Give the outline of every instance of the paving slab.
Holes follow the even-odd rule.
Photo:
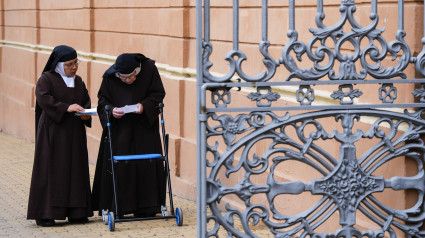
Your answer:
[[[183,210],[183,214],[184,222],[182,226],[177,226],[175,219],[164,219],[124,222],[116,222],[114,232],[109,231],[108,226],[103,223],[102,217],[95,214],[95,216],[90,218],[88,223],[84,224],[70,224],[65,221],[57,221],[58,225],[53,227],[40,227],[36,225],[34,220],[27,220],[26,216],[30,182],[32,171],[33,162],[34,144],[33,142],[22,139],[0,132],[0,237],[50,237],[54,238],[61,237],[143,237],[196,237],[197,226],[196,219],[196,202],[173,196],[174,206],[179,207]],[[91,180],[92,182],[95,168],[93,164],[89,164]]]

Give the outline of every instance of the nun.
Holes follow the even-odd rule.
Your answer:
[[[165,91],[158,71],[154,61],[141,54],[124,53],[118,56],[114,64],[104,73],[103,78],[98,94],[98,105],[97,110],[103,130],[102,138],[107,137],[107,118],[105,114],[109,112],[112,148],[113,155],[123,155],[146,154],[152,153],[161,154],[162,150],[159,129],[159,105],[165,96]],[[163,162],[158,160],[139,160],[126,163],[122,162],[115,164],[114,171],[117,181],[117,201],[120,215],[130,214],[136,217],[151,217],[161,212],[161,205],[165,205],[165,170]],[[92,199],[93,211],[99,211],[100,216],[102,210],[115,211],[115,203],[113,197],[113,187],[109,149],[105,141],[101,141],[97,161],[93,185]],[[122,110],[126,106],[131,106],[135,109],[131,111]],[[104,111],[107,104],[111,110]]]
[[[27,219],[35,220],[38,226],[55,226],[55,220],[66,220],[70,223],[83,223],[88,221],[88,217],[93,215],[90,198],[90,185],[86,131],[86,127],[91,127],[91,115],[75,115],[91,107],[91,101],[84,82],[76,73],[78,69],[79,61],[75,49],[65,45],[59,45],[54,48],[36,84],[35,131],[36,131],[34,160],[28,204]]]

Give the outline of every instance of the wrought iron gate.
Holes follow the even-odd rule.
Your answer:
[[[423,197],[425,189],[424,162],[425,148],[423,137],[425,130],[424,110],[425,102],[425,72],[425,48],[415,57],[405,40],[404,19],[404,0],[398,0],[398,29],[389,41],[383,37],[384,29],[378,28],[378,0],[371,0],[368,26],[363,26],[356,21],[356,4],[354,0],[340,0],[339,21],[332,25],[326,26],[323,0],[317,0],[316,27],[310,28],[311,38],[301,40],[295,26],[296,0],[288,0],[288,14],[288,41],[282,46],[280,59],[274,59],[269,52],[268,27],[268,0],[260,0],[262,33],[258,48],[264,58],[257,63],[264,65],[264,71],[254,77],[245,73],[241,64],[248,58],[239,48],[239,0],[232,1],[233,23],[233,47],[224,57],[230,67],[224,75],[216,75],[209,71],[214,63],[209,61],[214,48],[210,36],[210,0],[197,0],[197,30],[198,152],[198,237],[216,237],[220,236],[239,237],[368,237],[425,237],[425,232],[420,229],[425,218]],[[387,201],[390,196],[401,197],[408,193],[414,202],[405,208],[393,207]],[[293,93],[285,95],[294,103],[280,103],[280,88],[294,88]],[[414,67],[419,77],[408,79],[404,71]],[[275,78],[279,66],[288,72],[285,78]],[[247,103],[232,102],[232,98],[246,96]],[[306,182],[296,176],[303,172],[312,179]],[[325,102],[317,97],[319,92],[326,95],[329,101]],[[303,66],[301,58],[313,64],[310,68]],[[381,172],[392,168],[402,174]],[[304,210],[295,212],[295,206],[305,206]],[[406,169],[392,167],[400,165],[411,166]],[[358,224],[359,219],[366,221],[367,225]],[[390,191],[401,191],[401,195]],[[389,196],[381,195],[388,191]]]

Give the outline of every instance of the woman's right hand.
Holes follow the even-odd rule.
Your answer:
[[[84,111],[84,108],[77,104],[73,104],[68,107],[67,112],[79,112]]]
[[[115,107],[112,112],[113,116],[118,119],[119,118],[120,118],[125,114],[124,111],[119,109],[120,108]]]

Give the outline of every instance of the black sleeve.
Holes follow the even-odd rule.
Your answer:
[[[106,127],[107,119],[105,112],[105,106],[108,105],[110,106],[109,116],[110,120],[113,120],[113,117],[111,117],[113,107],[111,103],[111,96],[109,92],[109,89],[108,78],[104,78],[102,81],[97,97],[98,97],[98,103],[97,110],[100,122],[103,128],[105,128]]]
[[[149,88],[148,96],[144,99],[143,99],[141,103],[143,106],[143,113],[148,120],[148,121],[151,125],[157,120],[159,113],[158,105],[162,102],[162,101],[165,96],[165,91],[163,86],[162,81],[157,68],[154,64],[153,67],[151,78],[151,82]]]
[[[45,74],[42,74],[37,82],[36,87],[35,93],[37,102],[37,104],[41,110],[45,112],[48,116],[54,120],[55,122],[60,123],[60,122],[67,111],[69,104],[58,101],[53,96],[53,86],[48,78]]]

